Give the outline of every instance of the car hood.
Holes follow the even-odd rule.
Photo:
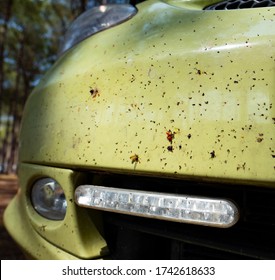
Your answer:
[[[181,5],[181,7],[157,1],[148,1],[138,6],[138,14],[127,22],[88,38],[64,54],[46,75],[28,99],[23,118],[20,141],[20,161],[45,165],[98,170],[118,170],[122,172],[163,176],[175,176],[202,179],[256,182],[275,186],[275,146],[274,142],[275,128],[275,45],[274,8],[224,11],[206,11]]]

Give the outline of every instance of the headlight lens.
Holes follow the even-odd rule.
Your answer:
[[[66,212],[67,204],[64,192],[60,185],[53,179],[49,178],[44,178],[37,181],[33,186],[31,194],[31,198],[34,209],[42,216],[49,219],[54,220],[63,220],[65,216]]]
[[[129,19],[137,13],[137,9],[131,5],[127,4],[111,4],[109,5],[104,5],[98,6],[86,11],[75,20],[70,27],[67,32],[65,36],[64,41],[60,49],[60,54],[64,52],[73,46],[77,43],[94,34],[98,32],[106,29],[116,25]]]

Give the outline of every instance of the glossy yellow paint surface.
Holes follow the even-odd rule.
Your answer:
[[[275,77],[275,47],[274,8],[224,11],[209,11],[195,10],[172,6],[160,1],[149,1],[139,6],[139,13],[126,23],[97,34],[84,41],[68,52],[59,60],[30,97],[25,113],[21,137],[21,147],[20,160],[26,162],[74,168],[79,167],[90,169],[121,169],[130,172],[173,174],[208,178],[265,182],[269,184],[274,183],[275,177],[274,161],[275,147],[274,141],[275,129],[274,123]],[[170,132],[174,136],[172,142],[166,138]],[[136,154],[140,160],[135,162],[131,160]]]
[[[31,95],[26,106],[22,125],[20,143],[20,178],[21,190],[5,213],[7,227],[15,239],[35,258],[100,258],[106,253],[106,245],[101,236],[100,226],[95,221],[98,216],[94,214],[93,222],[84,210],[69,202],[67,215],[63,222],[46,221],[33,210],[29,200],[29,191],[34,180],[43,177],[51,177],[57,180],[64,189],[68,200],[73,201],[75,170],[98,170],[134,174],[218,181],[237,182],[275,187],[275,28],[275,8],[268,8],[222,11],[202,11],[202,7],[208,5],[211,1],[168,1],[147,1],[138,6],[138,13],[130,20],[108,30],[98,33],[82,42],[63,55],[47,74]],[[18,231],[14,224],[21,226]]]

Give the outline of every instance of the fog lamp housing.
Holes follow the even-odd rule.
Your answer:
[[[67,204],[65,194],[62,188],[58,183],[58,182],[51,178],[42,178],[35,182],[32,188],[31,193],[31,198],[32,204],[37,213],[46,218],[52,220],[63,220],[66,214]]]

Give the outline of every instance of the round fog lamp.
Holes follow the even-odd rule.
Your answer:
[[[64,192],[60,185],[53,179],[49,178],[44,178],[35,182],[32,189],[31,194],[31,198],[34,209],[42,216],[51,220],[63,220],[65,216],[66,212],[67,204]]]

